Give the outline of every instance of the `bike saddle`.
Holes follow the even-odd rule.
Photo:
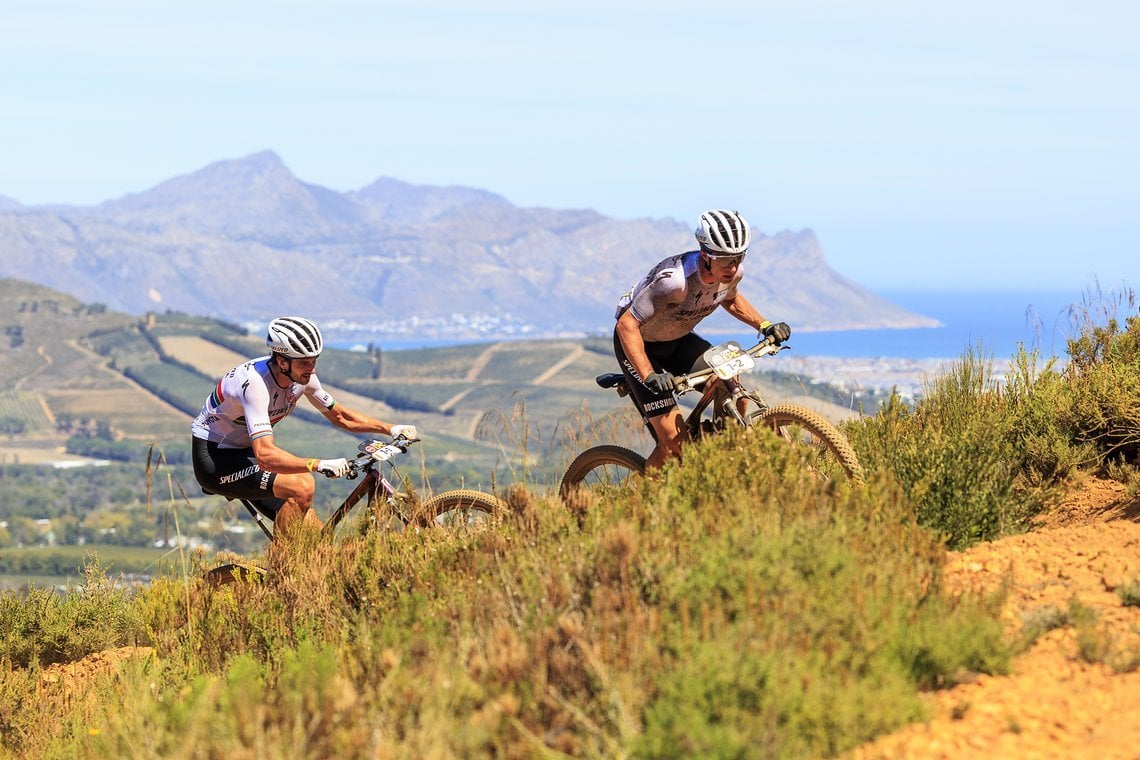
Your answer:
[[[602,388],[612,388],[618,385],[624,381],[624,375],[620,373],[606,373],[596,377],[596,383]]]

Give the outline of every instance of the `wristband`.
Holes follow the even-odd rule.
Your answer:
[[[772,326],[772,322],[768,320],[763,320],[759,327],[759,330],[762,331]]]
[[[313,472],[317,465],[318,460],[314,458],[310,458],[306,463],[306,467],[309,472]]]

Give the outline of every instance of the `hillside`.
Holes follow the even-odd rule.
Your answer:
[[[0,205],[0,277],[22,277],[135,317],[155,309],[214,316],[234,323],[265,322],[285,304],[303,304],[305,313],[322,321],[333,339],[361,340],[440,336],[492,338],[553,335],[609,329],[616,299],[662,257],[694,247],[689,224],[669,219],[613,220],[592,211],[518,208],[493,193],[467,188],[414,186],[385,177],[357,191],[342,193],[301,181],[270,151],[220,162],[142,192],[88,207]],[[766,313],[790,322],[799,330],[929,326],[936,323],[887,302],[830,268],[812,231],[764,233],[757,231],[748,263],[748,296]]]
[[[108,456],[93,441],[77,442],[76,434],[100,426],[123,454],[138,458],[150,443],[159,443],[171,456],[184,449],[190,422],[218,377],[243,360],[265,353],[263,339],[229,323],[172,312],[147,314],[142,320],[80,301],[40,286],[15,280],[0,280],[0,324],[8,338],[6,357],[12,387],[0,395],[0,423],[8,419],[12,434],[0,442],[0,462],[80,461],[76,455]],[[530,467],[541,468],[544,479],[553,479],[578,450],[600,440],[641,448],[647,440],[627,401],[596,387],[595,376],[615,369],[612,355],[604,341],[568,340],[500,341],[433,349],[387,351],[379,344],[364,352],[330,349],[322,356],[319,372],[325,385],[342,403],[389,421],[416,424],[425,435],[424,450],[431,472],[456,478],[485,480],[493,470],[503,474],[525,448]],[[835,419],[850,415],[856,400],[820,385],[779,374],[759,376],[757,382],[774,402],[794,398]],[[304,406],[281,426],[281,435],[289,447],[336,454],[354,442]]]
[[[1140,672],[1119,672],[1106,663],[1084,661],[1077,631],[1066,626],[1044,635],[1033,647],[1016,658],[1009,676],[980,676],[954,687],[924,694],[930,716],[845,754],[849,760],[890,760],[894,758],[940,758],[946,760],[969,760],[980,756],[1007,757],[1130,758],[1140,741],[1140,727],[1119,717],[1140,699]],[[1131,550],[1140,539],[1140,501],[1115,483],[1090,478],[1040,521],[1037,531],[985,544],[947,556],[946,570],[953,593],[970,594],[983,587],[991,592],[1007,581],[1012,587],[1003,614],[1011,638],[1044,610],[1066,608],[1073,599],[1089,606],[1101,619],[1098,635],[1122,649],[1135,648],[1140,624],[1140,606],[1122,606],[1114,588],[1140,572]],[[120,671],[128,663],[157,656],[154,648],[131,646],[101,651],[77,661],[48,666],[40,677],[42,693],[81,700],[99,677]]]
[[[95,566],[72,595],[39,588],[0,596],[0,751],[15,757],[167,757],[191,747],[199,755],[467,757],[1079,757],[1133,757],[1139,734],[1128,719],[1140,689],[1140,566],[1136,554],[1140,484],[1140,315],[1123,320],[1084,324],[1062,372],[1025,354],[1000,386],[981,357],[963,356],[911,406],[896,399],[843,428],[867,475],[860,481],[823,477],[814,455],[762,430],[731,427],[688,445],[682,457],[645,476],[558,497],[515,476],[501,489],[509,508],[487,522],[351,531],[333,541],[304,532],[265,557],[265,575],[223,587],[208,583],[208,569],[230,559],[209,551],[179,552],[168,573],[130,587]],[[463,380],[496,366],[498,348],[433,356],[437,376]],[[364,376],[351,363],[407,374],[419,362],[343,353],[328,357],[341,376]],[[554,363],[511,357],[517,372],[541,387],[576,350]],[[171,320],[136,326],[160,343],[191,322]],[[217,323],[198,331],[220,345],[236,337]],[[130,333],[96,335],[128,357]]]

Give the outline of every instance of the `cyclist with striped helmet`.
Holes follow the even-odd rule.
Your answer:
[[[687,373],[700,368],[702,354],[712,345],[693,331],[699,322],[719,308],[758,331],[760,337],[772,336],[780,343],[792,334],[788,324],[768,322],[737,288],[743,277],[743,262],[751,242],[750,225],[738,211],[715,209],[701,213],[694,233],[700,248],[663,259],[619,301],[615,317],[614,350],[630,389],[632,399],[649,426],[657,443],[646,464],[654,468],[679,454],[685,428],[673,391],[673,374]]]
[[[321,523],[310,507],[315,493],[314,471],[330,477],[342,477],[349,465],[344,458],[328,459],[298,456],[277,445],[273,426],[292,413],[303,396],[334,426],[351,433],[374,433],[418,439],[418,433],[413,425],[393,425],[337,403],[321,384],[314,370],[323,349],[323,338],[316,324],[302,317],[286,316],[273,319],[268,326],[266,343],[271,353],[238,365],[220,379],[192,424],[194,472],[204,492],[248,500],[275,523],[275,530],[290,529],[298,520],[317,526]]]

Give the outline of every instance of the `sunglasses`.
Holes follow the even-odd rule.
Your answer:
[[[747,254],[735,254],[729,255],[712,253],[708,251],[703,251],[710,259],[725,266],[730,266],[739,265],[744,259]]]

